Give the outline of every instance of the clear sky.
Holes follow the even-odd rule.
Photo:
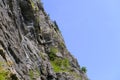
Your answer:
[[[45,7],[45,9],[50,16],[52,20],[56,20],[59,26],[67,46],[68,50],[77,58],[80,65],[81,66],[86,66],[88,70],[87,73],[87,74],[90,79],[91,80],[120,80],[120,0],[42,0],[43,3]]]

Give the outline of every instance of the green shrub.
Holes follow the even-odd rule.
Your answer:
[[[69,60],[67,58],[63,59],[59,58],[57,58],[53,61],[51,61],[51,65],[52,65],[54,71],[57,72],[64,72],[69,71],[69,65],[70,67]]]
[[[66,58],[58,58],[56,55],[57,51],[58,53],[58,48],[54,47],[51,47],[50,49],[50,53],[48,55],[50,59],[50,61],[54,71],[57,72],[66,72],[67,71],[68,73],[70,65],[70,64],[68,59]]]
[[[52,53],[56,54],[58,51],[59,50],[55,47],[51,47],[50,49],[50,53]]]
[[[66,57],[65,59],[63,59],[62,63],[64,66],[65,67],[69,67],[70,66],[69,61]]]
[[[61,67],[57,65],[54,61],[51,61],[51,65],[52,65],[54,71],[57,72],[61,72]]]
[[[55,47],[51,47],[50,49],[50,53],[48,55],[51,61],[52,59],[52,61],[55,60],[56,56],[56,54],[58,51],[59,50]]]
[[[82,67],[81,69],[85,74],[87,71],[86,67]]]
[[[56,56],[56,54],[52,53],[50,53],[49,56],[50,60],[53,60],[51,61],[55,60]]]

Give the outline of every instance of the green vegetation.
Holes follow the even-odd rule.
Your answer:
[[[51,47],[50,49],[50,53],[52,53],[56,54],[58,51],[59,50],[55,47]]]
[[[31,5],[33,10],[38,10],[36,11],[40,10],[38,8],[32,0],[30,0]]]
[[[56,56],[57,51],[58,53],[58,48],[54,47],[51,47],[50,50],[49,55],[48,55],[50,59],[50,62],[55,73],[67,72],[68,73],[73,76],[75,76],[73,77],[77,80],[82,80],[82,76],[81,75],[77,73],[73,70],[72,69],[70,65],[69,59],[67,58],[60,58]],[[81,70],[83,73],[86,73],[87,71],[86,67],[82,67]],[[62,47],[64,47],[64,44],[62,43],[59,45]]]
[[[29,70],[29,72],[30,80],[34,80],[34,78],[36,78],[40,76],[40,73],[38,68],[36,66],[35,70]]]
[[[62,65],[67,68],[70,66],[69,62],[70,61],[66,58],[62,60]]]
[[[36,67],[35,70],[36,70],[35,73],[36,77],[39,77],[40,76],[40,72],[38,67]]]
[[[34,76],[34,74],[33,70],[30,70],[29,72],[30,80],[33,80]]]
[[[61,59],[62,58],[58,58],[53,61],[51,61],[51,62],[54,72],[58,73],[59,72],[69,72],[69,74],[74,76],[76,80],[79,80],[77,79],[82,80],[82,76],[73,71],[70,71],[70,67],[69,60],[67,58]]]
[[[35,5],[33,1],[31,0],[30,1],[31,5],[33,9],[35,9]]]
[[[9,72],[4,70],[0,70],[0,80],[4,80],[8,79],[8,74]]]
[[[56,52],[57,54],[58,50],[56,47],[51,47],[50,50],[50,52],[48,56],[49,56],[50,60],[54,61],[56,57]]]
[[[57,72],[68,72],[69,71],[70,63],[69,65],[69,60],[66,58],[58,58],[56,55],[57,51],[58,53],[58,48],[54,47],[52,47],[51,46],[49,55],[50,61],[54,71]]]
[[[61,47],[63,47],[64,49],[65,46],[63,42],[60,43]]]
[[[69,65],[70,67],[69,60],[67,58],[63,59],[59,58],[57,58],[53,61],[51,61],[52,66],[54,71],[57,72],[68,72],[69,70]]]
[[[81,69],[85,74],[87,71],[86,67],[82,67]]]
[[[8,80],[9,78],[10,72],[4,68],[4,65],[3,67],[4,63],[2,62],[0,62],[0,80]]]
[[[78,74],[73,70],[71,70],[71,68],[70,63],[68,58],[60,58],[56,56],[57,51],[58,53],[58,48],[54,47],[51,47],[50,50],[49,55],[48,53],[50,60],[50,62],[55,73],[56,72],[57,73],[62,72],[66,72],[72,75],[78,80],[82,80],[82,76],[79,74]],[[81,70],[86,73],[87,69],[86,71],[86,67],[82,67]],[[61,47],[62,46],[65,44],[61,43]]]

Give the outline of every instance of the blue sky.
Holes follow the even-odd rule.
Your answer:
[[[56,20],[58,24],[63,36],[67,46],[68,50],[77,58],[80,65],[81,66],[86,66],[88,70],[87,73],[87,74],[90,79],[91,80],[120,80],[120,0],[42,0],[43,3],[46,11],[50,16],[52,20]]]

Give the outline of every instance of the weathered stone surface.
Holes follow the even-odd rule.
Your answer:
[[[59,30],[58,26],[56,22],[51,21],[47,14],[45,12],[40,1],[38,0],[0,0],[0,67],[4,68],[8,70],[10,75],[4,76],[9,79],[6,80],[87,80],[85,73],[83,73],[80,69],[80,67],[77,61],[67,50],[62,36]]]

